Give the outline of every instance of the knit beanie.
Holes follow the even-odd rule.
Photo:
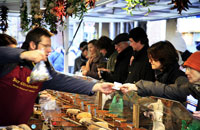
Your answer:
[[[198,51],[194,53],[185,61],[184,66],[190,67],[200,72],[200,51]]]

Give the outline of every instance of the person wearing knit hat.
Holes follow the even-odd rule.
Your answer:
[[[198,75],[200,75],[200,55],[200,51],[198,51],[194,53],[185,61],[184,65],[186,68],[186,72],[185,72],[190,82],[194,83],[196,82],[200,83],[200,76],[198,78]]]
[[[191,112],[192,112],[194,117],[200,120],[200,59],[200,51],[198,51],[194,53],[185,61],[184,66],[186,67],[186,71],[185,74],[187,75],[189,82],[188,81],[184,81],[181,79],[177,79],[176,83],[174,84],[167,85],[159,82],[149,82],[142,80],[139,81],[134,84],[123,84],[120,88],[123,93],[126,93],[130,91],[134,91],[138,93],[139,96],[155,96],[159,97],[166,98],[179,101],[183,103],[186,102],[186,108]],[[190,102],[187,101],[189,97],[192,97],[192,100],[196,100],[192,103],[196,102],[196,103],[191,105]]]

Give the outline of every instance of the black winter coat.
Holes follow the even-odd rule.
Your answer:
[[[184,76],[186,77],[185,73],[178,68],[180,67],[178,63],[174,63],[174,64],[169,66],[161,72],[162,71],[158,71],[154,72],[156,73],[156,80],[162,83],[169,84],[174,84],[176,80],[179,76]]]
[[[130,63],[130,59],[133,53],[133,51],[132,47],[128,46],[130,47],[128,47],[120,53],[118,54],[117,59],[115,66],[115,69],[113,73],[106,73],[106,72],[102,74],[102,78],[106,81],[111,82],[117,81],[116,82],[124,83],[127,78],[128,72],[128,67]]]
[[[152,70],[151,65],[149,62],[149,60],[147,55],[147,51],[148,47],[146,46],[145,46],[138,52],[134,52],[134,59],[130,67],[129,68],[129,73],[127,78],[126,83],[134,83],[140,80],[156,81],[155,80],[154,70]]]

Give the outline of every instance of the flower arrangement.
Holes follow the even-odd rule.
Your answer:
[[[60,24],[64,25],[64,20],[68,18],[69,16],[73,17],[77,17],[82,18],[84,14],[85,13],[86,13],[89,8],[93,8],[95,4],[95,0],[45,0],[44,7],[47,9],[43,10],[40,10],[40,1],[38,0],[30,0],[31,8],[30,14],[28,14],[32,17],[29,18],[27,13],[27,6],[26,2],[24,2],[20,10],[21,26],[21,27],[23,31],[27,31],[29,29],[34,26],[44,26],[49,25],[50,27],[50,31],[55,34],[57,34],[57,25]]]

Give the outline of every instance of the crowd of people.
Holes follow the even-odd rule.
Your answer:
[[[200,57],[200,52],[198,51],[186,58],[183,65],[186,69],[185,74],[180,68],[178,52],[170,41],[160,41],[149,47],[149,41],[145,30],[140,27],[133,28],[129,33],[122,33],[118,35],[112,41],[108,36],[103,36],[98,39],[94,39],[88,42],[83,42],[80,44],[81,56],[76,59],[74,73],[81,71],[83,76],[89,76],[96,79],[105,81],[102,83],[95,83],[75,78],[56,72],[49,61],[48,57],[51,51],[51,34],[48,30],[38,27],[29,31],[21,48],[16,48],[17,42],[15,39],[5,34],[0,34],[0,105],[0,126],[15,125],[26,123],[30,117],[34,103],[38,93],[42,90],[49,89],[60,91],[83,94],[92,95],[97,91],[100,91],[106,94],[112,93],[115,91],[112,87],[114,86],[113,82],[119,82],[123,84],[119,88],[124,94],[131,91],[136,92],[141,96],[156,96],[180,101],[181,103],[186,102],[188,96],[192,96],[198,100],[197,109],[193,112],[193,116],[198,119],[200,119]],[[33,83],[29,82],[30,75],[35,65],[41,61],[45,61],[45,64],[52,78],[49,80]]]
[[[198,51],[193,54],[187,50],[184,52],[180,52],[171,42],[166,40],[157,42],[153,44],[149,47],[149,42],[148,37],[144,29],[137,27],[132,29],[129,33],[122,33],[116,36],[113,41],[109,38],[105,36],[100,37],[97,41],[97,49],[104,57],[107,61],[107,66],[103,68],[104,67],[99,67],[95,68],[95,72],[97,77],[96,79],[101,79],[108,82],[119,82],[124,84],[121,87],[121,91],[124,93],[131,91],[137,92],[140,96],[156,96],[164,98],[171,99],[179,101],[184,104],[187,102],[187,96],[191,95],[198,100],[197,108],[193,115],[197,118],[200,118],[200,86],[200,79],[199,75],[200,73],[199,69],[200,63],[198,59],[200,58],[200,52]],[[184,68],[186,68],[186,72],[184,72]]]

